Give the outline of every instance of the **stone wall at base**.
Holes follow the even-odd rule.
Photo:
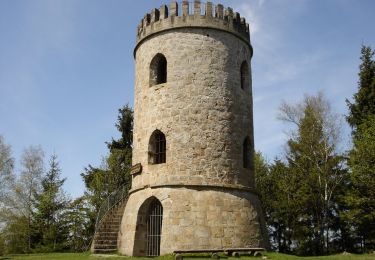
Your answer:
[[[135,240],[137,230],[141,229],[140,223],[141,221],[138,216],[139,210],[144,202],[153,197],[157,198],[161,203],[163,207],[162,237],[160,246],[161,250],[160,255],[171,253],[175,250],[224,248],[237,247],[263,247],[266,245],[264,240],[265,234],[263,219],[261,212],[260,203],[257,197],[247,191],[239,190],[217,189],[208,189],[203,187],[198,189],[180,188],[158,188],[154,189],[148,188],[140,190],[132,194],[129,199],[125,210],[120,231],[119,244],[119,251],[121,254],[138,256],[145,255],[145,252],[139,251],[145,241],[141,239]]]

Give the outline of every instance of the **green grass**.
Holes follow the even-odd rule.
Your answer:
[[[114,256],[94,256],[89,253],[51,253],[49,254],[41,254],[19,255],[12,255],[0,257],[0,260],[119,260],[123,259],[132,260],[150,260],[151,258],[132,257]],[[375,254],[369,255],[371,254],[358,255],[352,254],[344,255],[342,254],[329,256],[311,257],[302,257],[283,254],[275,253],[264,253],[263,255],[267,256],[267,259],[284,260],[295,260],[299,259],[314,260],[356,260],[375,260]],[[221,259],[233,260],[237,259],[242,260],[249,260],[262,259],[261,257],[257,257],[241,256],[240,258],[236,258],[221,256]],[[199,255],[195,256],[192,255],[184,257],[184,259],[188,260],[196,260],[201,259],[210,260],[212,259],[208,256]],[[163,257],[152,258],[155,260],[174,260],[174,257],[171,255],[161,256]]]

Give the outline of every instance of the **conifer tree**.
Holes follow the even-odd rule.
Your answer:
[[[352,103],[347,100],[347,102],[349,109],[349,114],[347,117],[348,123],[350,124],[354,131],[365,121],[369,115],[375,115],[375,62],[373,58],[375,52],[368,46],[363,45],[361,51],[361,63],[359,67],[359,73],[358,92],[354,94],[354,102]]]
[[[346,195],[346,200],[349,210],[344,214],[352,226],[356,227],[359,238],[362,251],[367,251],[375,248],[375,115],[367,117],[367,120],[357,127],[356,134],[354,140],[354,146],[350,153],[349,160],[349,164],[351,171],[350,179],[351,181],[351,186]]]
[[[345,200],[349,210],[342,214],[353,227],[355,225],[361,248],[363,251],[375,248],[375,196],[374,192],[375,178],[375,86],[375,61],[373,57],[375,53],[369,46],[362,46],[361,53],[361,63],[359,67],[359,74],[358,91],[354,95],[354,104],[347,101],[349,108],[349,114],[347,119],[352,128],[353,147],[349,154],[349,158],[348,162],[351,172],[350,177],[351,185],[346,194]]]
[[[62,187],[66,179],[61,177],[61,170],[55,154],[51,156],[49,164],[49,169],[43,178],[41,183],[42,187],[41,193],[37,195],[34,223],[34,227],[36,230],[39,237],[34,242],[39,244],[39,250],[44,251],[54,251],[63,248],[65,240],[67,237],[67,231],[64,226],[62,215],[67,205],[68,201],[62,189]]]

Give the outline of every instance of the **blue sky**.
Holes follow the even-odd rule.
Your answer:
[[[108,152],[104,142],[119,136],[114,126],[118,108],[127,103],[133,105],[134,61],[132,55],[137,24],[147,11],[170,1],[146,0],[131,1],[117,0],[35,0],[31,1],[17,0],[0,0],[0,133],[11,146],[14,158],[19,159],[24,148],[30,145],[41,145],[48,157],[54,152],[58,155],[63,175],[68,178],[64,189],[74,197],[81,195],[84,188],[80,174],[88,163],[99,167],[102,157]],[[351,98],[357,87],[357,77],[361,43],[375,47],[375,35],[374,22],[375,0],[225,0],[213,2],[230,6],[247,18],[250,25],[254,55],[252,63],[253,77],[255,141],[256,149],[262,151],[269,160],[281,155],[286,138],[285,131],[289,128],[277,119],[277,109],[282,101],[295,102],[301,100],[304,94],[315,94],[319,91],[323,91],[332,104],[332,108],[342,117],[347,113],[345,98]],[[345,125],[343,148],[348,146],[348,129]]]

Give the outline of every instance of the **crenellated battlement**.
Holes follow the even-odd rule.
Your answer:
[[[229,32],[245,41],[250,45],[250,38],[249,25],[244,17],[241,17],[238,12],[234,12],[232,8],[229,7],[225,8],[222,4],[215,5],[211,2],[204,3],[198,0],[193,1],[195,2],[183,1],[180,3],[174,1],[169,4],[169,6],[163,5],[158,9],[154,9],[149,13],[147,13],[141,21],[137,28],[137,46],[144,39],[153,34],[177,28],[192,27],[211,28]]]

